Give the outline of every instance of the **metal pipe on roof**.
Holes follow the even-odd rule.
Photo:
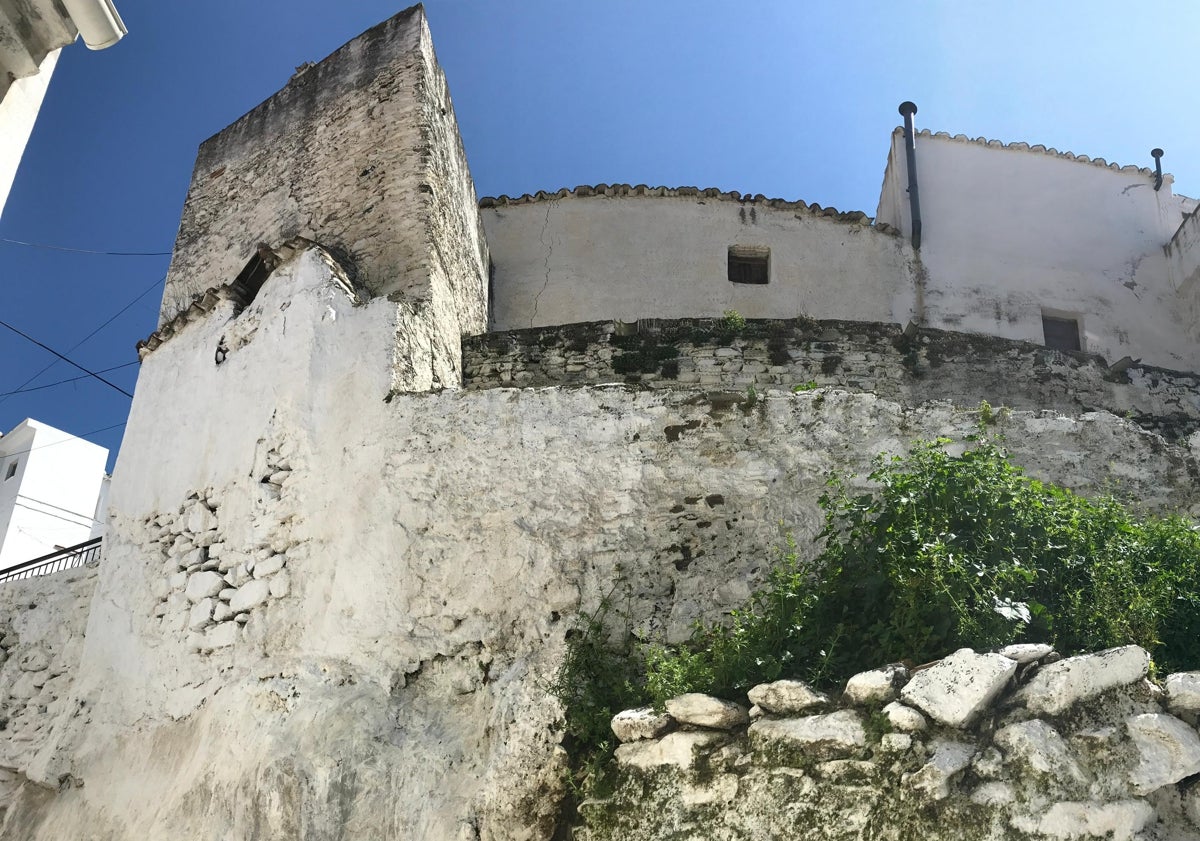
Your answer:
[[[899,107],[899,112],[904,118],[904,125],[909,198],[912,221],[912,244],[914,249],[920,249],[922,228],[915,156],[915,138],[913,117],[917,112],[917,107],[912,101],[904,101]]]
[[[1155,183],[1154,190],[1159,191],[1163,182],[1163,176],[1161,163],[1161,159],[1164,153],[1161,148],[1156,148],[1151,150],[1151,154],[1155,161]]]
[[[128,32],[112,0],[62,0],[72,21],[78,30],[86,46],[93,50],[101,50],[116,44]]]

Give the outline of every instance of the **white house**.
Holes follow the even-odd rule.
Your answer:
[[[70,45],[79,34],[90,49],[103,49],[113,45],[125,35],[126,29],[111,0],[30,0],[22,3],[0,3],[0,214],[2,212],[24,150],[30,136],[62,47]]]
[[[102,509],[107,489],[106,465],[108,454],[107,449],[35,420],[27,419],[0,439],[0,570],[81,543],[102,532]]]

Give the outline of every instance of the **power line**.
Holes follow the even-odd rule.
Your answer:
[[[0,237],[0,242],[8,244],[64,252],[107,256],[140,257],[171,256],[172,252],[137,252],[92,250],[23,241]]]
[[[34,451],[70,442],[76,438],[87,439],[88,436],[94,435],[112,430],[126,425],[128,421],[123,421],[118,423],[102,428],[87,432],[80,435],[46,444],[39,445],[26,450],[3,454],[5,458],[10,458],[14,456],[24,455]],[[1,443],[4,437],[0,437]]]
[[[156,280],[148,287],[104,322],[68,349],[67,353],[72,352],[83,344],[135,304],[164,281],[165,277]],[[18,393],[44,373],[59,363],[57,359],[41,369],[36,373],[18,386],[16,390],[0,394],[0,403],[4,402],[9,395]]]
[[[47,389],[61,385],[70,383],[89,378],[87,375],[57,381],[53,383],[27,388],[19,388],[15,390],[7,392],[0,392],[0,397],[7,397],[13,395],[32,392]],[[105,373],[121,369],[140,364],[137,360],[128,363],[99,370],[95,373]]]
[[[62,354],[4,321],[0,319],[0,325],[19,335],[32,343],[49,352],[96,379],[128,397],[132,399],[133,395],[129,392],[70,359]]]

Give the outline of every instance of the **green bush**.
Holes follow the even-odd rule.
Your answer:
[[[657,701],[684,690],[735,697],[756,683],[791,675],[832,687],[859,670],[894,661],[927,662],[963,646],[986,649],[1017,641],[1048,641],[1067,654],[1136,642],[1149,650],[1160,667],[1170,670],[1200,666],[1200,535],[1180,518],[1140,517],[1110,496],[1091,500],[1025,476],[994,442],[985,441],[959,456],[948,454],[942,440],[917,445],[906,455],[879,462],[870,476],[878,492],[853,495],[842,481],[833,479],[821,500],[826,516],[824,552],[806,564],[792,551],[773,570],[765,586],[725,622],[698,627],[687,647],[657,650],[649,661],[648,690]]]
[[[752,684],[794,676],[824,687],[836,687],[857,671],[901,660],[920,665],[962,647],[987,649],[1018,641],[1047,641],[1067,655],[1135,642],[1150,651],[1158,667],[1167,671],[1200,668],[1200,534],[1181,518],[1140,516],[1111,497],[1088,499],[1024,476],[995,442],[985,440],[960,455],[951,455],[940,440],[915,445],[907,455],[878,461],[870,477],[877,490],[855,495],[842,480],[832,479],[820,501],[826,516],[821,554],[804,561],[792,546],[773,567],[763,587],[722,622],[697,626],[687,645],[641,645],[627,629],[611,628],[605,611],[587,618],[572,642],[554,691],[567,710],[567,731],[580,746],[606,757],[612,740],[608,719],[620,709],[696,691],[739,699]]]

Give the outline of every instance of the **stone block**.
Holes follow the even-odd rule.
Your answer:
[[[1010,682],[1018,666],[1015,661],[997,654],[979,654],[964,648],[933,665],[914,674],[901,693],[901,699],[907,704],[918,708],[938,722],[953,727],[965,727],[972,723],[1000,694]]]
[[[625,710],[616,714],[611,720],[611,729],[621,743],[658,738],[670,728],[672,721],[670,715],[658,713],[649,707]]]
[[[669,734],[658,740],[645,740],[623,744],[617,747],[615,757],[618,765],[647,771],[670,765],[685,771],[690,770],[694,765],[697,751],[707,749],[717,744],[724,738],[722,734],[712,731],[677,731]]]
[[[211,622],[214,608],[214,600],[211,598],[204,598],[193,605],[189,613],[188,620],[188,628],[193,631],[197,631],[201,630]]]
[[[747,709],[735,703],[699,693],[689,693],[666,701],[666,708],[669,715],[679,723],[706,728],[727,730],[748,723]]]
[[[856,752],[866,746],[866,734],[859,714],[851,710],[842,710],[833,713],[796,718],[774,719],[761,719],[751,724],[748,732],[753,742],[779,743],[800,749],[819,758],[842,756]]]
[[[269,596],[269,585],[266,580],[256,579],[247,582],[238,588],[237,592],[230,598],[230,607],[235,614],[248,611],[264,603]]]
[[[267,578],[282,569],[286,559],[284,555],[280,554],[275,554],[263,560],[256,561],[254,567],[253,574],[256,579]]]
[[[1200,672],[1182,672],[1170,675],[1166,678],[1165,689],[1168,707],[1175,713],[1195,713],[1200,712]]]
[[[1130,773],[1130,784],[1135,794],[1146,795],[1166,785],[1170,785],[1200,772],[1200,735],[1183,721],[1168,714],[1151,713],[1132,716],[1126,720],[1128,732],[1138,752],[1139,763]]]
[[[949,796],[951,784],[958,775],[968,767],[976,751],[975,746],[967,743],[947,740],[940,740],[934,744],[933,754],[921,769],[902,778],[907,787],[930,800],[942,800]]]
[[[804,682],[795,680],[779,680],[774,682],[755,686],[749,690],[748,697],[751,703],[770,713],[783,715],[807,712],[828,706],[829,698],[824,694],[814,690]]]
[[[194,573],[187,578],[185,594],[189,602],[196,603],[204,599],[216,596],[225,586],[224,579],[217,573],[213,571],[201,571]]]
[[[847,683],[844,694],[847,701],[857,705],[868,705],[883,704],[894,700],[898,695],[900,686],[908,678],[908,671],[901,665],[896,664],[857,674],[851,677]]]
[[[1138,682],[1148,674],[1149,656],[1146,651],[1137,646],[1126,646],[1097,653],[1071,657],[1041,668],[1017,696],[1035,714],[1058,715],[1080,702],[1097,697],[1107,691]]]

